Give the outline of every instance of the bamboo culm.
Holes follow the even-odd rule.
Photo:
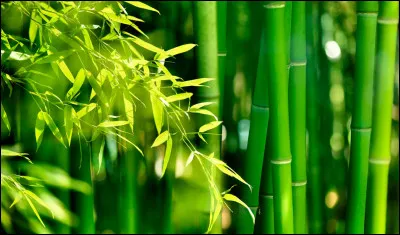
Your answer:
[[[366,209],[365,233],[385,233],[386,227],[387,194],[388,186],[388,177],[389,165],[391,153],[390,148],[392,109],[395,68],[396,44],[398,27],[399,1],[381,1],[379,4],[379,10],[377,22],[376,55],[374,77],[374,88],[371,137],[369,158]]]
[[[356,59],[356,70],[354,96],[354,107],[351,126],[351,147],[349,167],[349,176],[347,214],[346,233],[359,234],[364,232],[365,208],[367,188],[368,170],[368,162],[370,141],[372,118],[372,105],[375,50],[376,26],[377,21],[378,1],[363,1],[357,3]]]

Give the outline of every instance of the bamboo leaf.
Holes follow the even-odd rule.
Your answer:
[[[31,160],[27,157],[26,156],[30,154],[24,153],[20,153],[5,149],[1,149],[1,157],[13,157],[17,156],[25,158],[29,163],[33,164]]]
[[[67,138],[68,142],[68,146],[70,146],[72,137],[73,127],[73,115],[72,111],[73,107],[69,105],[66,105],[64,109],[64,122],[66,133]]]
[[[35,134],[37,147],[36,151],[38,151],[39,148],[42,141],[44,129],[45,127],[45,123],[42,110],[40,111],[37,116],[35,127]]]
[[[31,17],[29,31],[29,38],[31,42],[32,43],[33,43],[36,37],[39,26],[38,23],[41,23],[42,19],[37,13],[35,9],[32,12]]]
[[[82,33],[84,37],[84,40],[86,45],[89,49],[94,50],[94,48],[91,40],[90,37],[88,30],[85,27],[83,30],[82,28]]]
[[[74,83],[74,79],[75,80],[67,65],[66,65],[64,61],[59,61],[61,62],[57,62],[58,65],[63,74],[64,74],[71,83]]]
[[[189,112],[193,113],[197,113],[207,115],[214,117],[214,118],[217,122],[218,118],[210,111],[205,109],[190,109]]]
[[[164,175],[169,162],[172,150],[172,146],[173,144],[171,136],[170,136],[168,132],[168,139],[167,141],[165,154],[163,164],[161,177],[163,177],[163,175]]]
[[[78,119],[80,119],[86,115],[86,114],[90,112],[95,108],[97,107],[97,104],[95,103],[91,103],[89,104],[85,107],[78,111],[77,114]]]
[[[71,55],[73,52],[74,54],[74,50],[66,50],[64,51],[53,53],[50,51],[48,51],[48,55],[40,58],[34,62],[37,64],[40,64],[49,63],[64,59]]]
[[[191,153],[188,158],[186,162],[185,168],[186,167],[193,161],[195,154],[195,152],[191,152]]]
[[[81,68],[78,73],[73,84],[72,88],[67,92],[66,99],[68,100],[72,100],[72,99],[78,92],[82,86],[85,80],[85,70],[82,68]]]
[[[23,193],[26,194],[33,199],[38,203],[44,207],[49,210],[49,211],[52,215],[53,219],[54,218],[54,214],[53,212],[47,204],[35,194],[32,192],[28,190],[24,190]]]
[[[20,191],[17,196],[15,198],[13,202],[10,206],[9,208],[11,208],[16,204],[22,199],[22,194]]]
[[[104,136],[102,139],[102,143],[101,144],[98,158],[99,164],[98,174],[99,174],[101,167],[102,162],[104,153],[105,140]]]
[[[200,78],[198,79],[190,80],[181,82],[177,82],[173,85],[180,87],[197,86],[195,87],[202,86],[201,84],[209,81],[216,80],[212,78]]]
[[[202,133],[207,131],[213,129],[218,126],[223,122],[221,121],[214,121],[212,122],[211,122],[200,127],[199,132],[201,132]]]
[[[43,222],[35,207],[32,203],[30,199],[24,194],[25,198],[28,202],[31,208],[34,212],[36,216],[43,226],[46,227]]]
[[[129,121],[106,121],[101,123],[97,126],[102,127],[112,127],[121,126],[129,124]]]
[[[201,102],[203,103],[199,103],[191,106],[189,110],[189,111],[199,109],[206,106],[213,104],[215,104],[215,102]]]
[[[169,57],[175,56],[175,55],[179,54],[184,53],[192,49],[196,46],[198,45],[194,44],[185,44],[180,46],[179,46],[169,50],[161,54],[156,55],[155,59],[159,60],[163,60]]]
[[[206,144],[207,142],[201,134],[202,133],[198,133],[198,136],[202,139],[200,140],[204,141]]]
[[[132,131],[133,131],[134,121],[134,111],[133,102],[129,94],[125,91],[123,95],[124,101],[125,110],[126,116],[129,122],[129,125]]]
[[[160,49],[161,48],[155,47],[155,46],[144,41],[137,37],[129,39],[131,40],[136,44],[147,50],[157,53],[165,53],[164,50]]]
[[[6,126],[9,131],[11,131],[11,127],[6,113],[4,108],[3,107],[1,102],[1,117]]]
[[[66,147],[66,144],[65,146],[64,141],[60,131],[49,114],[46,112],[42,112],[43,116],[44,119],[47,125],[55,137]]]
[[[151,93],[150,98],[152,106],[152,110],[153,116],[158,134],[160,135],[163,124],[164,118],[163,106],[161,102],[152,94]]]
[[[168,97],[167,96],[165,100],[168,102],[173,102],[186,99],[190,98],[193,94],[194,93],[182,93],[174,95]]]
[[[249,207],[242,201],[234,195],[230,194],[226,194],[222,197],[226,200],[231,201],[238,203],[244,207],[248,210],[250,215],[251,215],[253,222],[254,225],[255,223],[255,217],[253,213]]]
[[[15,51],[12,51],[9,56],[8,59],[9,60],[14,60],[21,61],[30,59],[32,56],[28,54],[23,53]]]
[[[101,87],[91,73],[88,73],[87,76],[89,82],[93,89],[96,93],[96,94],[99,98],[102,103],[107,107],[109,107],[109,105],[108,100],[103,91],[101,88]]]
[[[152,11],[157,12],[160,16],[160,12],[152,7],[150,6],[148,6],[148,5],[138,1],[124,1],[127,3],[139,8]]]
[[[227,175],[235,178],[245,184],[252,190],[251,184],[250,186],[240,175],[239,175],[228,166],[222,161],[218,159],[211,157],[206,158],[215,165],[219,170]]]
[[[158,136],[153,143],[151,147],[156,147],[162,144],[169,139],[169,131],[167,130],[165,131]]]

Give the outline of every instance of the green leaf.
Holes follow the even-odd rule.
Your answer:
[[[9,131],[11,131],[11,127],[6,113],[2,105],[2,102],[1,105],[1,117],[6,126]]]
[[[42,23],[42,19],[35,9],[32,12],[31,17],[29,31],[29,38],[31,42],[32,43],[33,43],[36,37],[39,26],[40,27],[39,23],[40,25]]]
[[[180,87],[197,86],[195,87],[202,86],[201,84],[209,81],[216,80],[212,78],[200,78],[198,79],[190,80],[181,82],[177,82],[173,85]]]
[[[250,185],[232,169],[228,166],[222,161],[218,159],[212,157],[208,157],[207,159],[216,166],[219,170],[227,175],[235,178],[245,184],[252,190],[252,189],[251,185]]]
[[[57,62],[58,65],[63,74],[64,74],[71,83],[74,83],[74,79],[75,80],[67,65],[66,65],[64,61],[59,61],[61,62]]]
[[[160,134],[163,125],[164,117],[163,106],[160,100],[156,98],[156,96],[152,94],[151,93],[150,98],[152,106],[152,110],[153,116],[158,134]]]
[[[101,123],[97,126],[102,127],[110,127],[121,126],[129,124],[129,121],[106,121]]]
[[[213,129],[218,126],[223,122],[221,121],[214,121],[212,122],[211,122],[200,127],[199,132],[201,132],[202,133],[207,131]]]
[[[139,8],[152,11],[157,12],[160,16],[160,12],[152,7],[150,6],[148,6],[148,5],[138,1],[124,1],[127,3]]]
[[[100,86],[96,80],[90,72],[88,72],[87,75],[88,80],[93,89],[96,93],[96,94],[99,98],[102,103],[108,108],[109,106],[108,100]]]
[[[78,92],[82,86],[85,80],[85,70],[82,68],[81,68],[78,73],[73,84],[72,88],[67,92],[66,99],[68,100],[72,100],[72,99]]]
[[[44,207],[49,210],[49,211],[52,215],[53,219],[54,218],[54,214],[53,212],[47,204],[35,194],[32,192],[28,190],[26,190],[22,191],[27,195],[33,199],[38,203]]]
[[[166,101],[169,102],[174,102],[180,100],[182,100],[190,98],[190,97],[194,94],[189,92],[187,93],[182,93],[174,95],[167,97],[166,96]]]
[[[204,141],[206,144],[207,142],[201,134],[202,133],[198,133],[198,136],[202,139],[200,140]]]
[[[10,60],[14,60],[21,61],[30,59],[32,56],[27,54],[15,51],[12,51],[9,57],[7,58]]]
[[[238,203],[244,207],[248,210],[250,215],[251,215],[253,222],[254,225],[255,223],[255,217],[253,213],[249,207],[242,201],[234,195],[230,194],[226,194],[222,197],[226,200],[231,201]]]
[[[195,154],[196,153],[192,151],[187,160],[186,163],[185,167],[186,167],[193,161]]]
[[[43,226],[46,227],[37,211],[35,207],[29,198],[24,194],[25,198],[28,202],[31,208],[34,212],[36,216]]]
[[[82,28],[82,33],[84,37],[85,43],[88,48],[92,50],[94,50],[94,48],[91,40],[90,37],[88,30],[84,28],[83,30]]]
[[[65,146],[64,141],[60,131],[49,114],[46,112],[41,112],[43,113],[43,117],[47,125],[52,132],[55,137],[66,147],[66,144]]]
[[[168,138],[166,147],[166,151],[165,152],[163,164],[161,177],[165,176],[164,175],[169,162],[172,150],[173,141],[172,140],[171,136],[168,134],[169,135]]]
[[[103,136],[102,141],[99,152],[99,154],[98,158],[99,164],[98,174],[99,174],[101,167],[102,162],[104,153],[105,139]]]
[[[73,110],[72,112],[73,107],[69,105],[66,105],[64,108],[64,122],[66,134],[68,142],[68,146],[70,146],[72,137],[73,127],[73,117],[72,119],[73,113],[72,114]]]
[[[156,147],[162,144],[169,139],[169,132],[170,131],[166,130],[157,137],[151,147]]]
[[[191,106],[189,110],[190,112],[190,110],[194,110],[199,109],[205,106],[212,105],[210,104],[215,104],[215,102],[201,102],[203,103],[199,103]]]
[[[147,50],[157,53],[165,53],[164,50],[161,49],[151,44],[144,41],[137,37],[129,39],[131,40],[136,44]]]
[[[95,108],[97,107],[97,104],[95,103],[91,103],[89,104],[85,107],[78,111],[77,114],[78,119],[80,119],[86,115],[86,114],[90,112]]]
[[[13,157],[17,156],[25,158],[29,163],[33,164],[31,160],[27,157],[26,156],[30,154],[24,153],[20,153],[5,149],[1,149],[1,157]]]
[[[10,206],[9,208],[11,208],[16,204],[22,199],[22,194],[20,191],[15,198],[13,202]]]
[[[123,95],[124,101],[125,110],[126,116],[129,122],[129,125],[132,131],[133,131],[134,119],[134,111],[133,102],[128,92],[125,91]]]
[[[35,134],[37,147],[36,151],[38,151],[39,148],[42,141],[44,129],[45,127],[45,123],[43,115],[43,111],[40,111],[37,116],[35,127]]]
[[[37,64],[41,64],[55,62],[59,60],[65,59],[66,58],[75,52],[74,50],[66,50],[64,51],[53,53],[50,51],[48,51],[48,55],[40,58],[34,62]]]
[[[168,57],[174,56],[178,54],[184,53],[192,49],[196,46],[198,46],[195,44],[186,44],[179,46],[169,50],[164,53],[164,55],[162,55],[155,59],[160,60],[162,60],[167,58]]]
[[[189,112],[193,113],[197,113],[207,115],[214,117],[214,118],[217,122],[218,118],[210,111],[205,109],[190,109]]]

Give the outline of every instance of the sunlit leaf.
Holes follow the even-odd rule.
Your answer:
[[[36,151],[38,150],[42,141],[44,129],[45,127],[45,123],[42,110],[40,111],[37,116],[35,127],[35,132],[36,142],[37,146]]]
[[[92,103],[88,104],[88,105],[77,112],[77,117],[80,119],[88,113],[92,111],[93,109],[97,107],[97,104],[95,103]]]
[[[28,202],[31,208],[34,212],[36,216],[43,226],[46,227],[37,211],[36,208],[28,197],[29,196],[24,195],[25,198]]]
[[[152,94],[151,93],[150,98],[152,106],[152,110],[153,116],[158,134],[162,133],[161,132],[162,126],[163,126],[164,118],[163,106],[159,99],[158,99]]]
[[[48,51],[48,55],[40,58],[34,62],[37,64],[41,64],[55,62],[59,60],[65,59],[66,58],[75,52],[73,51],[75,50],[66,50],[64,51],[53,53],[50,51]]]
[[[223,122],[221,121],[214,121],[212,122],[211,122],[200,127],[199,132],[201,132],[202,133],[207,131],[213,129],[218,126]]]
[[[192,49],[196,46],[198,46],[195,44],[186,44],[179,46],[169,50],[164,53],[164,55],[162,55],[157,58],[154,58],[159,60],[166,59],[168,57],[177,55],[178,54],[184,53]]]
[[[152,7],[139,1],[124,1],[127,3],[139,8],[152,11],[157,12],[159,15],[160,13],[160,12]]]
[[[85,44],[89,49],[94,50],[94,48],[91,40],[90,37],[88,30],[84,28],[83,30],[82,28],[82,33],[84,37],[85,43]]]
[[[174,95],[167,97],[166,96],[166,101],[169,102],[173,102],[186,99],[190,98],[190,97],[194,94],[189,92],[187,93],[182,93]]]
[[[9,131],[11,131],[11,126],[8,119],[7,115],[2,105],[2,102],[1,104],[1,117],[6,126]]]
[[[172,150],[172,148],[173,142],[171,137],[168,132],[168,137],[165,153],[163,163],[161,177],[165,176],[164,175],[169,162]]]
[[[99,98],[102,103],[107,107],[109,107],[109,105],[108,100],[100,86],[97,81],[93,76],[93,75],[89,73],[87,76],[89,82],[93,89],[96,93],[96,94]]]
[[[106,121],[101,123],[97,126],[102,127],[112,127],[121,126],[129,124],[129,121]]]
[[[187,160],[185,166],[186,167],[192,162],[195,155],[195,152],[192,151]]]
[[[54,122],[51,116],[46,112],[42,112],[43,116],[44,119],[47,125],[55,137],[66,147],[66,144],[65,146],[64,141],[60,131]]]
[[[190,80],[181,82],[177,82],[173,85],[180,87],[197,86],[195,87],[199,86],[203,86],[200,84],[202,84],[209,81],[216,80],[212,78],[200,78],[198,79]]]
[[[78,73],[73,84],[72,88],[67,92],[66,98],[67,100],[71,100],[79,91],[83,84],[85,80],[85,70],[82,68],[81,68]]]
[[[66,76],[71,83],[74,83],[74,79],[75,80],[67,65],[66,65],[64,61],[59,61],[61,62],[57,62],[58,65],[63,74]]]
[[[1,157],[13,157],[17,156],[25,158],[29,163],[33,164],[31,160],[27,157],[26,156],[30,155],[26,153],[20,153],[5,149],[1,149]]]
[[[11,208],[16,204],[22,199],[22,194],[20,191],[15,198],[13,202],[10,206],[9,208]]]
[[[52,215],[53,219],[54,218],[54,214],[53,212],[46,203],[35,194],[32,192],[28,190],[24,190],[23,192],[31,198],[33,199],[38,203],[44,207],[49,210],[49,211]]]
[[[158,136],[153,143],[151,147],[156,147],[162,144],[169,139],[169,131],[167,130],[165,131]]]
[[[68,142],[68,146],[70,146],[72,137],[73,128],[73,124],[72,111],[73,107],[69,105],[66,105],[64,108],[64,122],[66,134]]]
[[[242,201],[234,195],[230,194],[226,194],[222,197],[226,200],[231,201],[238,203],[247,209],[252,218],[253,222],[254,225],[255,223],[255,217],[253,213],[249,207]]]
[[[134,119],[134,111],[133,102],[128,92],[125,91],[123,95],[124,97],[124,103],[126,116],[129,122],[129,125],[132,131],[133,131]]]
[[[215,104],[215,102],[201,102],[203,103],[199,103],[191,106],[189,110],[194,110],[199,109],[205,106],[212,105],[210,104]]]
[[[36,37],[39,26],[40,27],[39,23],[40,25],[42,23],[42,19],[39,14],[38,16],[36,9],[35,11],[35,8],[32,12],[31,17],[29,31],[29,38],[31,42],[32,43],[33,43]]]
[[[147,50],[157,53],[163,53],[165,52],[161,49],[151,44],[144,41],[137,37],[133,38],[130,39],[136,44]]]
[[[189,112],[193,113],[197,113],[207,115],[214,117],[215,120],[219,120],[218,119],[211,111],[204,109],[190,109]]]
[[[99,161],[99,165],[98,174],[100,171],[102,162],[104,153],[105,142],[105,138],[103,136],[99,152],[98,161]]]

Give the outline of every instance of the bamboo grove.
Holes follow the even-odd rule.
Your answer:
[[[239,234],[384,233],[397,230],[387,226],[393,222],[389,211],[397,210],[390,205],[390,177],[393,166],[393,146],[394,126],[398,125],[398,100],[398,29],[399,3],[395,1],[358,1],[354,3],[290,1],[239,2],[228,1],[158,2],[119,1],[111,2],[17,2],[1,2],[2,15],[11,21],[2,24],[1,114],[2,118],[1,179],[1,231],[8,233],[20,232],[77,234],[96,233],[235,233]],[[337,45],[344,38],[334,29],[354,26],[354,52],[350,52],[351,39],[346,43],[342,53]],[[354,25],[340,20],[354,15]],[[237,119],[246,112],[248,123]],[[244,29],[250,36],[236,37]],[[346,75],[338,74],[347,70],[355,71]],[[354,64],[350,70],[344,63]],[[247,3],[249,12],[242,10]],[[151,32],[153,23],[158,29]]]

